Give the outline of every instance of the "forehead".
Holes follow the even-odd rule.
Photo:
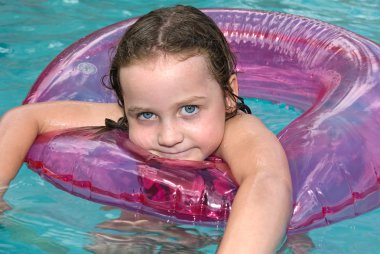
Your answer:
[[[130,67],[134,65],[144,65],[144,66],[148,65],[152,66],[153,65],[170,63],[173,64],[177,64],[183,62],[185,62],[190,59],[190,63],[191,62],[197,61],[209,69],[210,63],[210,58],[207,53],[203,52],[200,50],[185,50],[178,53],[170,53],[159,51],[152,51],[147,53],[143,56],[136,58],[131,61],[126,65],[122,67],[126,68]]]
[[[120,69],[120,79],[123,89],[128,87],[134,83],[143,83],[147,81],[151,83],[156,83],[162,80],[168,79],[169,80],[177,80],[178,83],[186,83],[187,81],[194,80],[194,82],[199,82],[199,79],[209,79],[215,81],[215,80],[209,68],[209,64],[208,57],[202,54],[158,54],[138,60],[135,60],[126,66]]]
[[[210,73],[206,57],[199,55],[189,57],[184,59],[177,55],[161,55],[153,58],[141,60],[120,69],[120,78],[122,89],[126,104],[132,102],[152,100],[153,98],[158,101],[171,101],[173,96],[184,98],[188,96],[220,96],[222,93],[220,86]]]

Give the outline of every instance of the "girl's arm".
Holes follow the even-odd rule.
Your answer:
[[[275,135],[270,132],[257,118],[250,115],[240,114],[226,122],[225,136],[217,153],[228,163],[235,179],[240,186],[232,206],[232,210],[223,239],[217,253],[275,253],[285,236],[288,223],[292,213],[292,185],[287,160],[281,145]]]
[[[27,152],[38,134],[41,134],[49,131],[76,127],[91,126],[100,126],[104,125],[104,119],[107,118],[117,120],[122,114],[121,108],[116,104],[107,104],[83,102],[65,101],[63,102],[50,102],[30,104],[15,108],[6,113],[0,120],[0,199],[4,194],[9,183],[16,175],[23,162]]]

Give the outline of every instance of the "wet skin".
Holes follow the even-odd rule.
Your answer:
[[[161,157],[186,160],[204,160],[217,149],[223,139],[225,124],[225,101],[222,90],[210,73],[205,57],[200,55],[191,57],[184,60],[177,56],[161,55],[154,59],[140,60],[120,69],[120,77],[125,104],[125,108],[129,126],[129,135],[132,142]]]

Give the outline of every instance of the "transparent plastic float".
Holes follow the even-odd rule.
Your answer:
[[[320,21],[287,14],[249,10],[223,9],[206,9],[206,13],[213,18],[224,33],[237,56],[240,93],[243,97],[264,99],[289,104],[306,111],[286,127],[278,136],[286,152],[290,166],[293,184],[294,211],[288,230],[289,234],[304,232],[367,212],[380,205],[379,179],[380,173],[380,70],[380,45],[352,32]],[[59,188],[86,199],[150,214],[175,223],[187,223],[221,227],[226,223],[237,187],[229,177],[224,163],[215,157],[203,162],[179,161],[159,158],[144,151],[130,142],[127,133],[119,130],[105,131],[98,128],[81,128],[43,134],[36,139],[25,160],[29,167]],[[31,103],[44,101],[73,100],[100,102],[116,102],[116,96],[100,82],[108,71],[111,58],[118,41],[127,27],[137,19],[130,19],[99,30],[73,44],[56,57],[40,75],[23,103]]]

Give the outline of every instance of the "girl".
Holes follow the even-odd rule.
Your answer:
[[[67,101],[30,104],[13,109],[4,115],[0,123],[0,186],[3,190],[1,196],[18,171],[29,148],[38,134],[59,129],[78,127],[103,125],[105,117],[107,127],[121,128],[128,132],[131,141],[152,153],[162,157],[185,160],[203,160],[213,154],[222,158],[228,163],[235,181],[240,185],[223,239],[217,253],[274,253],[283,239],[291,213],[291,181],[286,158],[283,149],[275,136],[254,116],[247,114],[249,110],[238,95],[238,84],[235,67],[235,60],[223,35],[214,22],[200,11],[192,7],[177,6],[170,8],[158,9],[142,17],[128,29],[119,44],[110,68],[110,85],[117,95],[119,104],[104,104]]]

